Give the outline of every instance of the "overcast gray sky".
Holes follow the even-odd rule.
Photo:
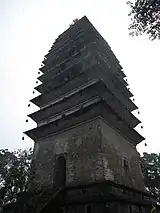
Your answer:
[[[33,145],[33,141],[26,137],[24,141],[21,140],[23,131],[36,126],[34,122],[29,119],[28,123],[25,122],[28,114],[36,110],[35,106],[28,107],[29,100],[39,93],[33,94],[33,89],[36,84],[36,79],[38,75],[38,70],[44,57],[59,34],[63,32],[75,18],[80,18],[86,15],[109,44],[123,67],[132,91],[135,96],[135,101],[138,106],[140,111],[140,115],[134,112],[142,121],[144,128],[142,131],[138,125],[137,129],[146,139],[148,146],[144,147],[144,141],[138,148],[140,152],[146,151],[149,152],[160,152],[159,125],[160,116],[159,111],[160,107],[159,94],[160,89],[159,76],[159,60],[160,41],[156,41],[152,42],[145,36],[134,38],[128,36],[128,31],[129,17],[127,16],[129,9],[124,0],[81,0],[77,1],[69,0],[0,0],[0,93],[0,148],[7,148],[12,149],[21,148],[25,148]]]

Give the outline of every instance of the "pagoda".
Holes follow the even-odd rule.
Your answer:
[[[38,106],[39,110],[29,115],[37,124],[36,128],[25,132],[30,138],[34,140],[34,151],[33,164],[34,176],[31,182],[31,186],[38,192],[36,196],[28,202],[26,212],[78,212],[92,213],[105,212],[148,212],[155,203],[155,197],[145,192],[143,177],[140,166],[140,156],[135,147],[145,139],[134,128],[142,122],[131,113],[138,108],[133,101],[133,95],[128,88],[126,77],[119,62],[106,41],[98,32],[85,15],[81,20],[77,20],[71,26],[56,39],[48,54],[44,57],[43,66],[39,69],[43,73],[38,79],[43,83],[34,88],[41,94],[30,101]]]

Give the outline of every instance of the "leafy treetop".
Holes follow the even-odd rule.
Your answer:
[[[131,18],[131,23],[129,27],[130,33],[130,35],[135,36],[136,34],[136,36],[140,35],[144,33],[148,34],[149,38],[152,40],[156,39],[160,39],[160,0],[135,0],[134,2],[129,1],[126,3],[130,6],[131,10],[129,14],[129,15]]]

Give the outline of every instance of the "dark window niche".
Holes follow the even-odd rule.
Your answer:
[[[127,158],[123,158],[123,169],[124,167],[125,171],[128,171],[129,167],[129,162]]]
[[[57,157],[56,155],[55,170],[55,183],[57,188],[60,188],[65,186],[66,180],[66,160],[64,155],[58,155]]]
[[[81,190],[82,195],[86,195],[86,190],[84,189]]]

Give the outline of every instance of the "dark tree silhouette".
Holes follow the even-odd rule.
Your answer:
[[[144,182],[147,189],[152,193],[158,196],[159,199],[160,193],[160,154],[153,153],[149,154],[145,152],[141,158],[141,164],[142,170],[144,177]]]
[[[18,194],[22,193],[20,192],[25,192],[27,188],[28,178],[30,174],[30,166],[32,154],[32,150],[30,147],[30,149],[14,151],[15,152],[8,151],[7,149],[3,150],[0,150],[0,197],[1,203],[5,204],[10,203],[14,203],[17,199]]]
[[[137,36],[145,33],[148,34],[149,38],[152,40],[156,39],[160,39],[160,0],[134,0],[133,2],[129,1],[126,3],[130,6],[131,10],[129,14],[129,15],[131,18],[131,23],[129,27],[130,33],[130,35],[135,36]]]

